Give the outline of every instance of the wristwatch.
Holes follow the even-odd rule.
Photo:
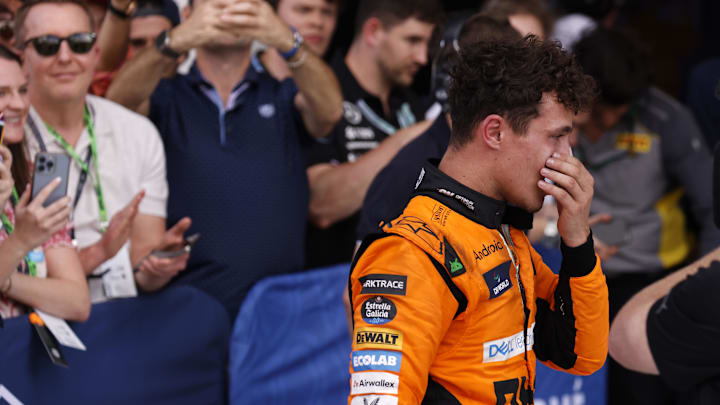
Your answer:
[[[279,52],[282,57],[286,60],[291,59],[298,51],[303,43],[303,39],[300,34],[294,27],[290,26],[290,28],[293,33],[293,48],[286,52]]]
[[[164,55],[176,59],[182,55],[170,47],[170,41],[169,30],[163,30],[158,36],[155,41],[155,45],[158,51]]]
[[[107,0],[107,9],[113,14],[118,17],[122,19],[127,19],[131,16],[134,11],[135,5],[135,1],[130,2],[125,10],[119,9],[112,5],[112,0]]]

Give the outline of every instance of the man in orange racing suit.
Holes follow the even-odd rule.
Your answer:
[[[463,49],[454,72],[449,101],[453,126],[450,145],[441,162],[429,162],[420,172],[414,194],[401,216],[382,227],[381,233],[366,239],[356,256],[348,283],[353,314],[353,349],[351,357],[350,405],[434,404],[533,404],[536,357],[552,368],[585,375],[597,370],[606,362],[608,329],[608,294],[599,259],[595,255],[588,220],[594,180],[581,163],[570,155],[568,138],[576,112],[587,109],[595,96],[594,83],[558,45],[531,37],[522,40],[478,43]],[[532,226],[532,212],[539,210],[547,194],[557,199],[563,260],[559,275],[551,273],[522,231]]]

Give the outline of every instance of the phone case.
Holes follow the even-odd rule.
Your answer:
[[[47,207],[67,194],[68,179],[70,164],[70,158],[67,154],[57,153],[39,152],[36,156],[34,166],[32,188],[32,199],[36,199],[37,194],[41,192],[54,178],[61,177],[61,182],[48,197],[42,205]]]

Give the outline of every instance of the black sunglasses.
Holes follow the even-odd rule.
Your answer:
[[[62,41],[67,41],[68,44],[72,52],[78,54],[84,54],[89,52],[92,48],[96,39],[96,34],[91,32],[81,32],[72,34],[66,37],[59,37],[55,35],[45,35],[29,39],[24,43],[24,47],[31,42],[37,53],[43,56],[53,56],[59,51]]]

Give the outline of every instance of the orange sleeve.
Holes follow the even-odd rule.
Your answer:
[[[536,281],[537,310],[535,332],[535,351],[537,358],[549,367],[574,374],[589,375],[601,368],[605,362],[607,355],[609,320],[608,291],[600,260],[594,252],[591,237],[587,243],[577,248],[570,248],[563,246],[563,264],[559,275],[554,274],[542,260],[539,254],[531,248],[532,259],[537,272]]]
[[[458,304],[430,260],[423,251],[408,241],[398,236],[389,236],[374,242],[361,256],[350,275],[350,293],[353,312],[353,341],[350,365],[351,379],[351,391],[348,403],[353,405],[371,403],[379,396],[391,396],[387,403],[417,404],[422,401],[427,387],[429,371],[441,341],[455,314]]]

